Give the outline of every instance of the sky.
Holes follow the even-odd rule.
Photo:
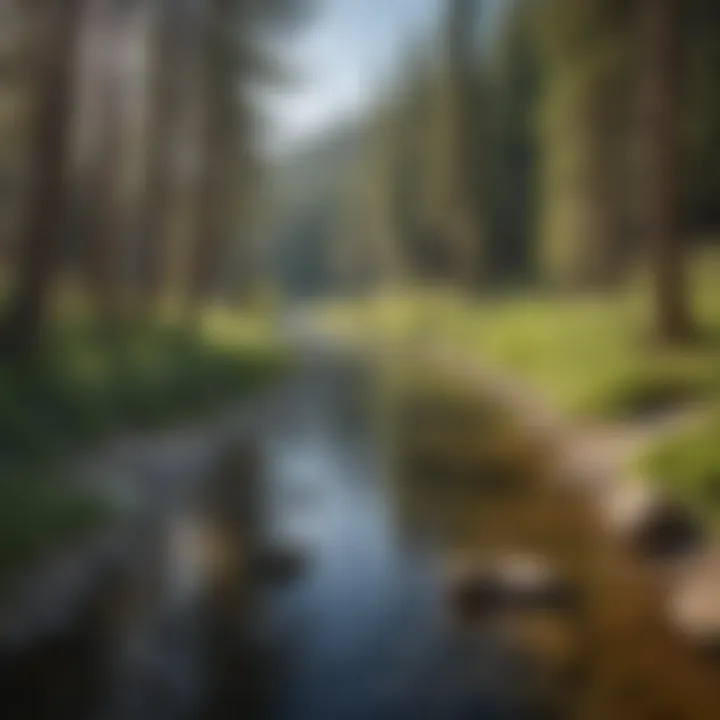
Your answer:
[[[272,121],[271,144],[281,151],[293,146],[367,107],[383,84],[389,82],[412,41],[433,31],[437,27],[440,11],[447,0],[314,0],[316,6],[310,19],[282,50],[282,55],[298,75],[297,81],[269,96],[267,103]],[[490,33],[508,0],[484,0],[484,26]]]
[[[274,140],[280,147],[293,145],[356,113],[368,104],[379,87],[397,65],[411,39],[433,27],[443,0],[315,0],[317,6],[310,21],[298,31],[288,46],[282,49],[282,55],[299,77],[290,88],[284,88],[270,97],[268,103],[275,127]]]

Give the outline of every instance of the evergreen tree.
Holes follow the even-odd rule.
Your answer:
[[[632,117],[630,97],[633,90],[633,4],[620,0],[549,0],[537,6],[537,24],[542,52],[542,94],[539,120],[541,141],[540,214],[542,254],[547,271],[566,282],[583,286],[606,286],[617,281],[623,266],[621,251],[627,248],[627,239],[624,235],[628,209],[623,203],[629,195],[630,157],[628,152]]]
[[[651,255],[655,281],[656,328],[659,339],[670,342],[684,341],[693,334],[686,275],[686,256],[680,219],[681,196],[680,183],[680,88],[682,47],[681,18],[682,5],[680,0],[644,0],[641,4],[643,39],[643,69],[646,137],[645,154],[645,202],[644,226]]]
[[[3,327],[2,350],[13,355],[28,355],[37,346],[46,317],[61,250],[61,242],[66,225],[67,187],[71,141],[72,115],[75,85],[76,54],[85,5],[84,0],[46,0],[39,9],[36,66],[34,70],[34,99],[31,147],[31,184],[29,193],[27,229],[21,244],[17,273],[17,283]]]

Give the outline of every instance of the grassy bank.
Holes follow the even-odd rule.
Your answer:
[[[703,340],[686,348],[661,347],[651,338],[652,310],[647,279],[639,278],[631,286],[611,294],[529,294],[471,300],[452,293],[418,292],[386,296],[323,309],[323,316],[330,327],[384,347],[450,347],[483,364],[499,368],[536,392],[546,403],[587,424],[626,421],[698,400],[720,409],[720,253],[703,252],[696,257],[692,270],[693,304]],[[714,420],[675,443],[654,449],[642,465],[668,489],[696,504],[714,508],[713,513],[720,517],[718,482],[720,475],[720,423]]]
[[[698,428],[684,433],[652,448],[639,462],[640,468],[670,494],[693,507],[708,523],[716,534],[720,531],[720,417],[718,405],[716,405],[712,416]]]
[[[226,403],[246,396],[269,382],[281,368],[285,357],[268,324],[257,318],[218,313],[209,316],[202,328],[192,332],[169,326],[135,328],[112,334],[83,323],[64,323],[49,337],[39,362],[29,365],[0,364],[0,581],[49,546],[79,537],[107,519],[110,510],[59,471],[73,454],[115,433],[131,429],[150,429],[199,417]]]
[[[596,420],[633,416],[696,397],[715,396],[720,384],[720,277],[720,254],[705,254],[694,263],[695,289],[694,305],[706,340],[691,347],[675,349],[659,347],[651,338],[651,312],[647,282],[640,280],[630,288],[611,294],[572,294],[558,295],[534,293],[471,301],[450,292],[413,292],[373,298],[323,309],[327,324],[339,333],[347,332],[379,345],[425,344],[455,348],[484,363],[506,370],[544,396],[548,403],[576,416]]]

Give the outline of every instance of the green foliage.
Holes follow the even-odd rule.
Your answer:
[[[720,417],[716,416],[699,428],[663,443],[649,452],[641,461],[641,466],[650,476],[670,493],[691,504],[717,524],[717,519],[720,515],[720,437]]]
[[[499,369],[538,393],[544,402],[578,416],[612,419],[647,414],[699,398],[720,397],[720,349],[710,343],[682,348],[659,348],[652,343],[646,330],[649,313],[649,296],[644,282],[639,280],[625,291],[611,294],[579,294],[550,295],[538,293],[472,302],[461,296],[434,296],[427,293],[380,298],[351,308],[330,309],[327,322],[339,332],[344,330],[378,343],[382,347],[395,343],[424,343],[431,347],[446,346]],[[695,308],[704,330],[711,335],[720,334],[720,264],[713,252],[700,253],[694,266]]]
[[[95,326],[66,324],[52,335],[38,364],[30,366],[0,365],[0,578],[50,546],[67,541],[95,528],[108,518],[108,508],[97,497],[58,474],[58,465],[68,460],[69,455],[112,433],[128,429],[154,428],[188,417],[193,419],[261,388],[281,370],[285,357],[266,329],[243,327],[242,318],[215,318],[201,333],[161,326],[138,328],[111,335]]]
[[[541,50],[542,90],[538,115],[542,163],[538,183],[540,206],[540,252],[546,274],[559,282],[601,286],[611,284],[625,266],[619,251],[628,249],[625,234],[633,188],[628,182],[631,175],[631,148],[634,88],[632,67],[635,38],[634,4],[618,0],[549,0],[536,6],[536,32]]]
[[[60,448],[104,434],[111,430],[131,426],[151,426],[191,410],[201,410],[226,397],[228,393],[245,391],[271,374],[278,366],[274,351],[251,347],[240,351],[214,346],[184,331],[166,328],[137,330],[110,337],[101,330],[84,327],[63,330],[55,334],[39,364],[31,367],[4,366],[0,374],[0,390],[3,400],[0,412],[0,453],[3,458],[36,452],[39,444],[50,449]]]
[[[526,2],[518,2],[510,10],[491,57],[486,95],[488,99],[489,128],[487,136],[485,184],[488,227],[485,268],[487,279],[497,285],[527,282],[537,277],[537,207],[538,140],[535,122],[540,94],[538,44],[533,32],[532,6]]]
[[[475,33],[480,3],[457,1],[442,12],[436,45],[421,41],[409,52],[402,69],[366,124],[368,135],[367,151],[358,163],[360,180],[349,185],[351,217],[346,223],[353,262],[371,252],[375,277],[432,278],[462,282],[471,274],[482,287],[526,284],[538,280],[576,287],[605,288],[616,286],[643,258],[641,227],[644,185],[640,180],[640,150],[648,123],[640,115],[641,24],[637,4],[619,0],[521,0],[507,5],[488,48],[476,48],[482,33]],[[717,4],[710,0],[689,0],[683,27],[686,61],[683,70],[684,191],[687,223],[693,227],[717,221],[718,162],[713,162],[720,127],[717,85]]]
[[[0,481],[0,592],[7,586],[16,573],[20,572],[49,548],[61,549],[71,543],[77,542],[113,519],[113,510],[96,495],[48,472],[15,470],[15,472],[4,472]]]

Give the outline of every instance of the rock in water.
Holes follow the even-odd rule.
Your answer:
[[[256,549],[251,555],[249,561],[251,574],[261,581],[273,583],[285,583],[294,581],[309,571],[310,559],[308,553],[299,548],[290,546],[264,546]]]
[[[576,608],[579,598],[576,586],[566,578],[544,558],[530,555],[511,555],[501,559],[498,567],[498,571],[507,601],[507,606],[521,610],[543,610],[559,612],[571,611]]]
[[[447,580],[447,586],[450,604],[459,617],[466,620],[475,620],[492,613],[541,611],[568,612],[576,608],[579,601],[578,589],[545,559],[537,556],[508,554],[491,560],[475,560],[467,558],[453,563],[449,569]]]
[[[645,558],[662,560],[675,558],[695,553],[704,545],[705,535],[700,521],[683,505],[668,498],[642,484],[633,484],[616,488],[611,493],[604,504],[604,516],[609,528],[629,544],[631,548]]]
[[[491,566],[475,563],[471,560],[461,560],[453,563],[448,569],[448,575],[446,581],[446,586],[449,604],[455,615],[462,620],[471,621],[481,619],[489,614],[500,611],[503,603],[502,590],[498,577]]]

